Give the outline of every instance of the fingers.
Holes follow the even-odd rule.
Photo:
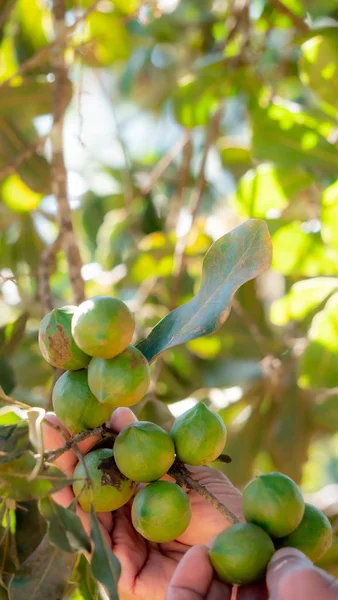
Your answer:
[[[301,598],[308,598],[312,600],[337,600],[338,596],[338,582],[322,570],[315,567],[307,557],[299,551],[293,548],[284,548],[276,552],[269,565],[267,576],[267,584],[270,595],[270,600],[298,600]]]
[[[217,600],[222,598],[222,600],[230,600],[231,594],[230,588],[220,582],[213,581],[213,569],[209,560],[207,547],[199,545],[190,549],[179,564],[169,584],[166,600],[204,600],[208,598]]]
[[[128,408],[124,407],[120,407],[115,410],[112,415],[109,424],[111,429],[117,433],[118,433],[127,426],[137,421],[137,418],[132,411]]]
[[[188,492],[192,506],[192,516],[191,521],[186,531],[179,537],[179,541],[190,546],[197,544],[207,544],[211,538],[230,525],[230,523],[218,510],[196,492]],[[192,477],[204,486],[234,513],[239,519],[244,520],[241,507],[242,501],[241,494],[222,473],[214,469],[206,467],[188,467]]]

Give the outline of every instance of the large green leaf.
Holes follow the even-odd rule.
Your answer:
[[[38,547],[26,560],[15,573],[10,582],[9,587],[9,600],[60,600],[63,596],[69,580],[75,560],[75,555],[62,551],[49,543],[48,537],[45,537]]]
[[[99,581],[105,588],[109,596],[110,600],[118,600],[117,585],[121,570],[119,562],[108,545],[102,534],[97,516],[94,510],[92,508],[90,513],[91,531],[91,536],[93,544],[93,550],[91,564],[92,572],[97,581]]]
[[[326,103],[332,106],[333,112],[338,110],[338,42],[337,38],[330,35],[316,35],[304,43],[301,48],[300,63],[300,75],[302,82],[308,86]]]
[[[317,277],[296,282],[285,296],[273,302],[271,307],[270,318],[273,323],[280,326],[284,326],[291,320],[299,321],[304,319],[312,312],[320,306],[332,293],[338,289],[338,278],[328,277]]]
[[[271,259],[271,250],[270,237],[266,223],[259,220],[249,220],[215,242],[208,251],[203,262],[201,287],[195,297],[187,303],[179,307],[170,313],[160,321],[145,340],[137,345],[150,362],[166,349],[213,332],[223,324],[229,315],[232,296],[242,284],[263,272],[269,267]]]
[[[256,158],[263,160],[270,160],[281,166],[292,167],[299,165],[312,168],[317,172],[326,172],[336,175],[338,166],[338,157],[337,146],[326,139],[324,132],[327,136],[329,132],[326,128],[326,124],[317,119],[302,112],[300,106],[291,103],[272,104],[265,110],[257,107],[252,110],[253,140],[253,153]]]
[[[51,543],[63,550],[67,552],[72,552],[80,550],[90,551],[91,547],[89,539],[83,528],[82,524],[79,518],[71,509],[64,508],[48,497],[41,500],[39,505],[41,513],[48,522],[48,533]]]
[[[321,388],[338,386],[338,293],[335,293],[327,302],[323,310],[318,313],[313,320],[309,332],[309,342],[300,360],[300,368],[299,379],[300,383],[303,387],[314,388]]]
[[[313,177],[306,171],[296,166],[293,169],[285,167],[280,167],[269,164],[260,164],[258,167],[247,172],[240,180],[235,197],[235,207],[240,215],[252,217],[265,217],[281,211],[296,197],[297,193],[306,187],[313,181]]]

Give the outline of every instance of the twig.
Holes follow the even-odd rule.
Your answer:
[[[205,169],[209,151],[217,136],[223,111],[223,104],[210,120],[209,127],[207,133],[204,150],[202,155],[199,173],[196,185],[192,193],[190,204],[191,226],[192,227],[199,211],[206,185]],[[173,288],[171,297],[172,299],[172,306],[175,307],[178,301],[180,285],[184,269],[184,264],[185,250],[189,233],[188,231],[185,235],[179,238],[175,248],[173,269],[174,277]]]
[[[280,0],[270,0],[271,5],[278,11],[283,14],[289,17],[296,29],[304,33],[308,33],[310,31],[310,27],[306,23]]]
[[[159,161],[149,175],[145,184],[141,188],[141,192],[145,195],[149,193],[155,184],[175,158],[189,142],[191,137],[190,132],[186,131],[181,139],[178,140]]]
[[[63,142],[63,128],[67,97],[67,68],[65,63],[64,52],[54,48],[52,60],[52,65],[55,78],[53,100],[53,126],[51,135],[52,151],[51,167],[52,171],[52,186],[58,205],[58,219],[63,248],[65,252],[68,264],[70,281],[76,304],[80,303],[85,299],[84,284],[81,272],[82,262],[73,227],[70,207],[68,202],[67,175],[64,161]],[[53,6],[54,24],[55,31],[57,38],[65,34],[65,0],[54,0]]]
[[[170,208],[169,214],[167,220],[167,230],[176,230],[178,220],[184,200],[184,193],[189,181],[190,165],[193,151],[193,147],[191,139],[191,132],[187,131],[188,138],[187,142],[182,150],[182,160],[177,177],[177,184],[175,192],[169,204]]]
[[[22,409],[27,410],[32,408],[30,405],[23,403],[12,398],[6,394],[1,386],[0,387],[0,403],[3,403],[10,406],[15,406]]]
[[[108,430],[102,425],[90,430],[85,430],[81,432],[77,435],[65,442],[65,444],[59,448],[54,450],[44,452],[44,459],[48,462],[52,462],[64,453],[72,449],[84,440],[90,437],[97,436],[102,438],[106,437],[109,438],[113,438],[117,436]]]
[[[41,302],[45,310],[45,314],[53,309],[53,304],[51,288],[49,280],[55,266],[55,260],[57,252],[60,250],[61,246],[62,233],[60,231],[54,242],[44,249],[41,255],[40,264],[38,270],[38,294]]]
[[[179,461],[175,461],[172,467],[169,469],[168,474],[172,476],[181,487],[185,486],[189,489],[195,491],[212,505],[232,524],[239,523],[239,520],[233,512],[222,503],[206,488],[191,477],[191,474],[184,464]]]
[[[100,0],[95,0],[77,20],[70,26],[64,27],[60,34],[56,36],[54,40],[45,46],[31,57],[25,61],[20,65],[19,69],[0,85],[0,89],[4,86],[9,85],[16,77],[24,75],[24,74],[37,66],[40,62],[42,58],[47,58],[52,50],[59,47],[76,29],[78,25],[85,21],[90,14],[96,9]]]

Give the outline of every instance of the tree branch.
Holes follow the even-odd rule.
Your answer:
[[[235,514],[221,502],[204,486],[195,480],[194,480],[189,471],[181,461],[175,461],[171,468],[169,469],[168,474],[172,476],[181,487],[185,486],[189,489],[195,491],[212,505],[232,524],[239,523],[239,520]]]
[[[81,432],[77,435],[70,439],[66,441],[64,445],[54,450],[44,452],[44,457],[45,461],[49,462],[53,462],[60,456],[64,453],[78,446],[79,443],[90,437],[97,436],[101,438],[115,438],[117,435],[111,432],[103,425],[90,430],[85,430]]]
[[[96,9],[100,1],[101,0],[95,0],[73,24],[73,25],[63,28],[59,35],[56,35],[54,40],[42,48],[36,53],[20,65],[19,69],[0,85],[0,89],[5,86],[8,86],[16,77],[24,75],[27,72],[33,69],[38,65],[39,65],[42,59],[47,59],[50,55],[51,51],[60,51],[59,45],[60,47],[76,29],[78,25],[85,21],[90,14]]]
[[[304,33],[308,33],[310,31],[310,27],[297,15],[293,12],[280,0],[270,0],[271,5],[279,12],[290,18],[295,28]]]
[[[52,152],[51,168],[52,172],[52,186],[58,205],[58,219],[63,248],[65,252],[68,264],[70,281],[76,305],[80,303],[85,299],[84,282],[81,274],[82,262],[73,227],[70,207],[68,199],[67,180],[67,174],[64,161],[63,142],[63,128],[67,97],[67,88],[68,80],[64,52],[54,48],[52,59],[52,65],[55,78],[53,101],[53,125],[51,134]],[[56,39],[66,35],[65,23],[65,0],[54,0],[53,6],[54,24]]]
[[[5,6],[0,15],[0,29],[4,26],[9,17],[9,16],[15,5],[17,1],[18,0],[10,0]]]
[[[57,252],[61,249],[62,233],[60,231],[54,242],[44,249],[41,255],[40,264],[38,270],[38,294],[46,314],[53,309],[53,303],[50,282],[50,277],[55,267],[55,261]]]
[[[167,220],[167,230],[175,230],[179,216],[184,200],[184,193],[189,181],[190,165],[193,149],[191,138],[191,132],[187,129],[186,135],[188,136],[188,140],[182,150],[182,159],[177,178],[177,184],[175,192],[170,202],[170,208]]]

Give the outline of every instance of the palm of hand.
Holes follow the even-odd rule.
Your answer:
[[[98,513],[105,537],[121,564],[121,576],[119,582],[119,592],[121,600],[129,600],[137,598],[139,600],[165,600],[168,584],[179,562],[188,549],[195,544],[207,544],[212,537],[231,524],[213,506],[195,492],[190,490],[189,495],[192,507],[192,517],[189,527],[177,540],[168,543],[158,544],[147,541],[132,527],[129,504],[114,513]],[[226,478],[222,473],[207,467],[190,467],[191,475],[203,485],[241,519],[241,494]],[[110,427],[117,432],[134,420],[134,416],[129,409],[117,409],[112,418]],[[73,452],[69,451],[65,453],[55,462],[68,476],[72,476],[77,460]],[[56,430],[45,425],[45,449],[54,449],[63,445],[64,441],[62,437]],[[54,499],[64,506],[68,506],[74,497],[71,488],[66,488],[54,495]],[[89,515],[78,506],[77,511],[85,528],[89,532]],[[78,446],[85,453],[98,440],[90,438]],[[61,425],[54,416],[49,419]]]
[[[207,544],[211,538],[230,524],[227,520],[212,506],[203,498],[193,491],[189,495],[192,507],[192,518],[188,529],[175,541],[162,544],[148,542],[136,532],[131,523],[130,507],[122,507],[114,516],[111,537],[114,552],[120,561],[122,569],[120,584],[120,590],[121,600],[127,600],[134,598],[145,600],[151,596],[153,600],[164,600],[169,582],[179,562],[187,550],[195,544]],[[236,515],[241,516],[241,495],[226,479],[221,473],[206,467],[191,468],[194,478],[209,489],[219,500],[224,502]]]

